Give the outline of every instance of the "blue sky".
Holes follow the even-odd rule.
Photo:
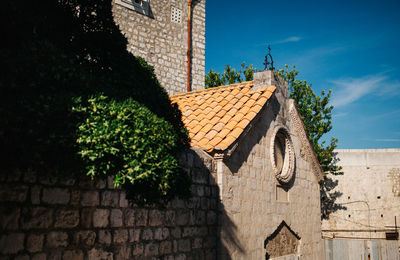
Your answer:
[[[333,89],[331,101],[334,106],[333,119],[333,130],[327,135],[339,138],[339,148],[400,148],[400,0],[394,1],[360,1],[293,1],[289,0],[283,1],[258,0],[252,1],[237,1],[206,0],[206,72],[212,69],[222,73],[226,64],[239,68],[243,61],[262,69],[268,45],[270,43],[275,67],[282,68],[284,64],[295,65],[300,73],[298,78],[312,83],[313,89],[319,94],[321,90]]]

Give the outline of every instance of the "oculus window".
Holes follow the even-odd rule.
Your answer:
[[[279,127],[274,131],[271,139],[270,154],[271,161],[275,176],[280,183],[285,184],[289,183],[293,177],[295,164],[295,158],[293,145],[289,134],[287,130],[283,127]]]

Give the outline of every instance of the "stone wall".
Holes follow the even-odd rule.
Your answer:
[[[151,16],[146,16],[113,1],[113,12],[115,20],[122,32],[128,38],[128,50],[135,55],[142,57],[150,64],[154,66],[157,77],[162,85],[170,95],[186,92],[187,86],[187,32],[188,0],[154,0],[150,1]],[[192,73],[191,77],[192,85],[192,90],[204,89],[205,61],[205,0],[195,0],[192,4],[193,8],[192,21]],[[172,11],[181,12],[181,17],[180,22],[172,21],[171,16]]]
[[[221,198],[224,209],[231,222],[223,222],[221,237],[225,248],[220,253],[220,259],[269,259],[272,253],[265,246],[266,239],[277,230],[283,221],[301,238],[296,253],[303,259],[323,259],[323,242],[321,237],[320,198],[318,179],[314,172],[313,165],[305,155],[306,148],[301,141],[304,132],[290,116],[290,100],[285,99],[282,91],[277,91],[260,115],[258,120],[240,141],[229,159],[221,160],[217,174],[220,187]],[[282,186],[277,180],[271,164],[271,134],[276,128],[282,126],[287,128],[293,143],[295,158],[295,168],[293,180],[287,186]],[[281,243],[289,243],[282,240]]]
[[[215,259],[217,246],[218,200],[218,190],[211,172],[213,159],[201,151],[191,150],[182,155],[181,162],[185,169],[193,178],[193,198],[187,201],[175,200],[168,204],[166,208],[150,207],[141,208],[130,205],[126,199],[124,191],[119,189],[115,190],[111,178],[103,180],[91,181],[85,178],[78,178],[50,176],[38,176],[33,172],[16,172],[11,174],[1,173],[0,178],[0,259],[46,260],[113,259]]]
[[[395,215],[397,218],[397,226],[400,222],[400,149],[342,149],[337,150],[338,164],[342,166],[344,175],[332,176],[333,181],[337,181],[337,185],[334,190],[342,195],[337,198],[337,203],[347,208],[346,209],[338,210],[330,215],[329,219],[323,221],[324,236],[329,237],[340,237],[385,238],[385,232],[389,227],[395,225]]]

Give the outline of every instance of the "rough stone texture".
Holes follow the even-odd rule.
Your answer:
[[[107,227],[109,223],[108,217],[109,219],[109,214],[110,214],[108,209],[98,209],[94,211],[93,216],[93,226],[96,227]]]
[[[74,242],[77,246],[78,245],[86,247],[90,247],[94,245],[96,237],[96,233],[92,231],[80,231],[76,233],[75,232]]]
[[[44,237],[44,235],[39,235],[33,234],[29,236],[28,235],[27,244],[27,250],[32,253],[41,252],[43,247]]]
[[[397,217],[397,223],[399,226],[400,212],[400,149],[337,149],[338,164],[342,166],[343,175],[332,176],[333,182],[337,181],[337,185],[333,191],[343,193],[337,199],[336,203],[346,207],[346,209],[338,210],[331,214],[328,220],[324,220],[322,228],[324,230],[323,235],[327,237],[339,237],[343,236],[350,237],[361,237],[360,232],[340,232],[337,230],[371,230],[371,232],[365,232],[361,233],[363,237],[370,238],[385,238],[385,233],[381,230],[387,230],[389,226],[394,226],[395,216]]]
[[[84,255],[82,251],[80,250],[68,250],[64,252],[63,256],[63,260],[82,260],[84,259]]]
[[[46,188],[44,189],[43,190],[42,200],[44,203],[55,204],[66,204],[69,202],[70,198],[70,193],[68,189],[56,188]]]
[[[56,211],[55,226],[57,228],[71,228],[76,227],[79,223],[79,211],[77,210],[65,210],[64,209]]]
[[[51,248],[66,247],[68,244],[68,234],[64,232],[59,232],[53,231],[47,234],[46,243],[46,247]]]
[[[88,259],[91,260],[99,260],[97,259],[106,260],[113,260],[113,253],[105,251],[104,251],[101,249],[96,249],[94,248],[88,252]]]
[[[25,235],[21,233],[15,233],[7,235],[2,235],[0,238],[0,252],[3,254],[15,254],[23,250],[24,248],[24,241]]]
[[[96,191],[87,191],[82,194],[81,203],[82,206],[95,206],[99,205],[99,193]]]
[[[139,13],[120,4],[120,1],[114,1],[113,10],[115,20],[128,40],[128,50],[135,55],[142,57],[150,64],[154,66],[156,75],[162,86],[166,89],[169,94],[176,94],[186,92],[187,80],[187,24],[188,8],[186,0],[159,0],[157,1],[150,1],[150,6],[153,17],[149,17]],[[192,72],[191,81],[193,90],[204,89],[205,61],[205,0],[194,0],[192,6]],[[181,13],[181,22],[176,22],[171,20],[171,14],[172,8],[178,9]]]
[[[111,215],[110,220],[111,218],[111,226],[114,227],[121,227],[123,224],[122,215],[122,211],[118,209],[115,209],[111,210]]]

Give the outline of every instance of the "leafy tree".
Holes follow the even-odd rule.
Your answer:
[[[134,56],[126,50],[127,41],[113,20],[111,0],[90,1],[86,0],[67,0],[19,1],[5,0],[0,11],[1,32],[0,59],[1,74],[0,81],[0,147],[4,161],[2,173],[16,168],[23,169],[30,168],[41,174],[60,172],[64,174],[86,171],[92,176],[90,169],[97,169],[93,175],[113,174],[126,177],[126,183],[136,184],[138,173],[126,174],[131,168],[124,168],[124,153],[113,154],[105,150],[100,153],[101,147],[106,147],[110,140],[102,138],[102,129],[96,120],[103,116],[109,120],[111,137],[116,135],[117,128],[111,127],[124,123],[122,119],[109,116],[90,113],[92,98],[102,95],[109,97],[94,105],[106,107],[103,111],[115,112],[122,109],[133,118],[140,118],[141,121],[126,121],[130,131],[149,129],[168,129],[164,138],[170,138],[171,145],[160,151],[147,144],[138,144],[136,148],[128,147],[129,142],[121,142],[117,148],[150,153],[148,157],[155,156],[160,152],[164,161],[153,162],[151,169],[156,175],[160,172],[173,176],[183,176],[179,174],[171,175],[170,170],[175,167],[179,151],[188,145],[187,133],[183,126],[178,108],[171,105],[168,95],[158,81],[152,68],[142,59]],[[131,195],[144,202],[168,199],[175,195],[186,195],[189,185],[176,186],[182,180],[167,178],[168,189],[163,180],[149,173],[140,183],[149,183],[149,187],[156,187],[150,197],[144,198],[140,188],[130,188]],[[111,171],[97,171],[112,155],[115,166]],[[96,125],[91,132],[84,127],[86,122]],[[90,132],[85,132],[88,143],[80,142],[84,129]],[[124,183],[124,178],[115,180],[115,184]],[[88,149],[90,157],[83,154]],[[73,100],[80,100],[79,105],[75,104]],[[82,110],[73,111],[74,106]],[[138,165],[134,163],[133,170]]]
[[[290,98],[294,99],[307,131],[309,139],[316,153],[319,162],[325,174],[331,174],[335,175],[342,174],[341,167],[337,166],[334,150],[337,146],[338,139],[332,137],[328,143],[321,138],[332,129],[332,111],[333,107],[329,103],[332,91],[330,89],[328,92],[322,91],[319,97],[312,88],[312,85],[307,83],[307,81],[297,79],[298,73],[294,66],[291,70],[287,64],[284,68],[275,72],[288,83],[289,89],[289,94]],[[334,202],[341,194],[337,192],[331,193],[332,189],[338,184],[332,181],[333,180],[326,176],[324,181],[321,186],[321,194],[322,202],[321,209],[323,218],[327,218],[332,211],[342,208]],[[212,78],[206,75],[206,79],[208,79],[207,86],[216,86],[222,82],[226,84],[225,78],[232,78],[232,73],[233,69],[229,70],[225,69],[224,73],[220,75],[212,70],[213,78],[220,77],[219,79],[212,81]],[[253,79],[254,72],[259,71],[251,66],[247,66],[243,62],[242,69],[238,72],[239,76],[236,76],[238,82],[242,82],[242,74],[246,81]],[[225,68],[231,68],[228,64]]]

